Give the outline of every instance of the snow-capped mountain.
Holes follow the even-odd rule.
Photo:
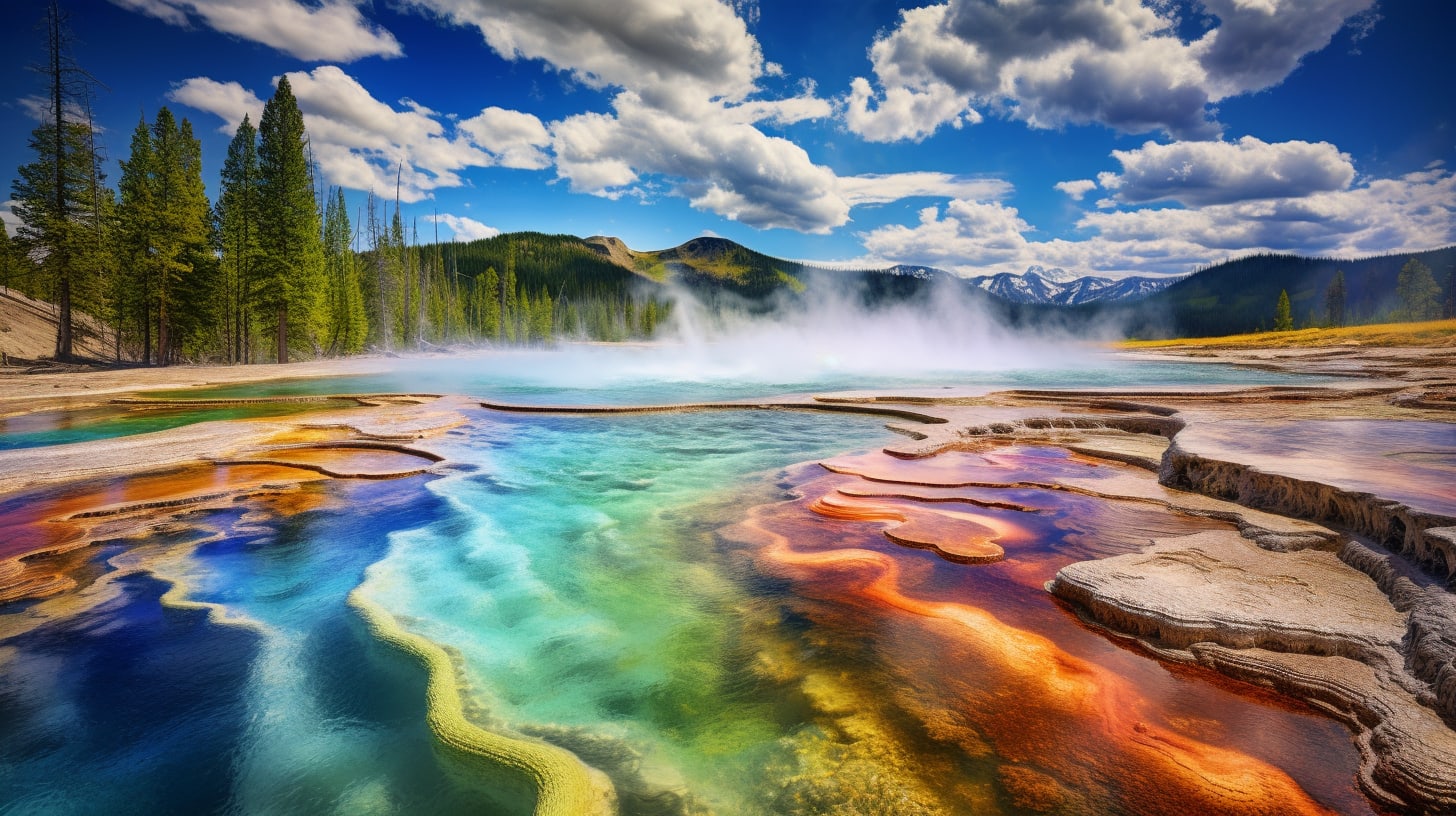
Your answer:
[[[1034,274],[1046,281],[1061,284],[1069,283],[1078,280],[1080,276],[1075,273],[1055,267],[1050,269],[1045,268],[1039,265],[1031,265],[1023,274],[1027,275]]]
[[[925,266],[907,265],[902,264],[885,269],[883,273],[901,277],[911,277],[923,280],[932,280],[955,277],[949,273],[937,268]]]
[[[966,282],[1003,299],[1021,303],[1038,303],[1072,305],[1140,298],[1161,290],[1183,278],[1157,278],[1135,277],[1116,279],[1091,276],[1078,276],[1058,268],[1049,270],[1033,265],[1021,274],[1004,273],[968,278]]]

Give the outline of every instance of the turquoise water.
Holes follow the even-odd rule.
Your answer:
[[[606,422],[590,419],[489,418],[453,439],[449,457],[481,468],[432,481],[428,489],[449,505],[445,520],[392,534],[389,554],[369,569],[368,595],[414,622],[413,630],[457,650],[479,685],[473,690],[495,720],[512,729],[595,753],[621,791],[644,801],[683,788],[722,813],[748,813],[750,779],[808,723],[785,720],[780,689],[753,679],[733,664],[741,652],[751,652],[745,618],[752,594],[720,561],[711,532],[742,507],[730,486],[750,482],[749,492],[772,497],[767,478],[778,465],[880,442],[887,434],[869,418],[750,412],[623,417]],[[733,498],[715,515],[711,500],[723,501],[726,487]]]
[[[0,419],[0,450],[39,447],[127,436],[164,430],[204,421],[277,417],[330,407],[343,407],[355,403],[340,401],[226,406],[158,407],[127,405],[106,406],[74,410],[45,411]]]
[[[1032,360],[1020,356],[1002,361],[989,354],[979,364],[945,368],[911,363],[888,371],[869,371],[836,362],[772,367],[674,354],[659,348],[586,347],[562,351],[517,351],[469,356],[390,360],[386,373],[230,385],[182,391],[150,392],[149,396],[181,399],[395,392],[465,394],[501,402],[535,404],[653,404],[754,399],[783,395],[874,389],[882,392],[945,388],[974,391],[1019,388],[1088,388],[1162,386],[1311,384],[1319,381],[1308,377],[1220,364],[1138,361],[1072,348]]]
[[[1029,361],[1024,356],[1000,361],[990,354],[978,365],[945,368],[905,365],[901,371],[869,372],[818,358],[812,364],[770,367],[679,354],[660,348],[581,347],[564,351],[514,351],[472,356],[386,360],[389,372],[371,375],[290,379],[193,389],[144,392],[145,398],[185,400],[385,393],[465,394],[496,402],[536,405],[623,405],[731,401],[861,390],[922,393],[952,388],[958,394],[1017,388],[1095,388],[1163,386],[1316,384],[1314,378],[1218,364],[1131,361],[1106,354],[1067,349],[1064,353]],[[69,411],[47,411],[0,420],[0,450],[61,444],[141,434],[214,419],[265,418],[342,405],[346,403],[282,403],[226,406],[169,407],[107,406]]]

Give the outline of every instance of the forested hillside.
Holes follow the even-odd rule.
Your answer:
[[[1214,266],[1130,306],[1083,310],[1085,319],[1115,319],[1129,336],[1146,338],[1215,336],[1277,329],[1280,292],[1287,293],[1289,328],[1363,324],[1450,317],[1456,309],[1456,246],[1442,249],[1351,260],[1274,255],[1254,255]],[[1418,278],[1402,287],[1402,269]]]
[[[79,315],[90,314],[112,328],[104,356],[115,361],[159,366],[183,361],[244,363],[469,342],[504,344],[547,343],[561,337],[604,340],[650,337],[670,308],[651,282],[602,258],[577,238],[526,233],[463,244],[422,241],[420,219],[373,195],[351,217],[341,189],[323,189],[308,150],[308,133],[287,76],[281,77],[257,124],[244,116],[224,156],[215,202],[207,200],[200,143],[190,121],[163,107],[141,118],[132,134],[115,189],[103,173],[106,157],[88,107],[95,81],[75,62],[63,17],[53,4],[47,20],[46,115],[29,140],[34,160],[19,168],[11,192],[20,226],[12,239],[0,224],[0,285],[55,306],[55,359],[95,358],[98,346],[77,344],[78,332],[96,333]]]

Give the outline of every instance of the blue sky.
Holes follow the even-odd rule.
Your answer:
[[[1429,248],[1456,242],[1456,95],[1450,90],[1456,5],[1445,0],[950,0],[940,3],[712,0],[69,0],[76,60],[102,83],[94,105],[115,182],[134,124],[163,105],[190,119],[203,141],[206,180],[212,193],[231,131],[246,111],[256,118],[278,77],[288,73],[304,112],[324,180],[343,187],[355,213],[369,188],[392,200],[400,166],[405,213],[425,239],[480,236],[515,230],[617,235],[637,249],[665,248],[708,232],[782,257],[863,264],[922,263],[970,275],[1047,266],[1089,275],[1172,274],[1257,250],[1345,256]],[[0,11],[1,168],[29,161],[26,143],[42,81],[26,67],[42,60],[43,0],[9,0]]]

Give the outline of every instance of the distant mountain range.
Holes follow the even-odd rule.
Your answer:
[[[913,265],[897,265],[881,271],[893,276],[926,280],[956,280],[1006,301],[1021,304],[1079,305],[1100,302],[1107,303],[1141,298],[1162,290],[1186,277],[1135,277],[1116,279],[1093,276],[1079,276],[1058,268],[1046,269],[1040,266],[1031,266],[1023,273],[999,273],[994,275],[960,278],[939,268]]]
[[[1115,302],[1145,297],[1182,279],[1135,277],[1120,280],[1091,276],[1077,276],[1059,268],[1030,267],[1022,274],[1002,273],[990,276],[962,278],[932,266],[898,265],[886,269],[830,270],[764,255],[725,238],[700,236],[671,249],[651,251],[632,250],[616,237],[594,236],[582,240],[584,244],[604,258],[660,284],[672,280],[700,289],[723,290],[750,297],[761,297],[785,287],[796,292],[813,277],[828,275],[865,279],[872,287],[904,290],[910,281],[950,281],[980,290],[1010,303],[1072,305]],[[875,281],[884,275],[900,281]]]
[[[1255,255],[1217,264],[1182,277],[1131,277],[1118,280],[1032,266],[1023,273],[962,278],[932,266],[899,265],[884,269],[833,269],[774,258],[719,237],[697,238],[671,249],[643,253],[629,249],[617,238],[574,239],[602,257],[653,282],[683,284],[710,301],[726,292],[764,308],[817,291],[815,287],[826,283],[840,291],[858,291],[866,306],[920,297],[932,287],[956,286],[1013,325],[1041,325],[1048,322],[1070,328],[1083,324],[1116,325],[1135,337],[1213,336],[1271,328],[1278,293],[1287,290],[1297,325],[1318,325],[1324,313],[1324,295],[1337,270],[1345,272],[1348,322],[1392,319],[1396,307],[1395,284],[1400,267],[1414,258],[1431,268],[1445,304],[1456,298],[1456,247],[1351,260],[1278,255]]]
[[[1049,270],[1033,265],[1022,274],[1002,273],[965,279],[967,283],[1008,301],[1035,304],[1079,305],[1097,302],[1113,302],[1141,298],[1162,290],[1184,278],[1182,277],[1132,277],[1119,279],[1091,276],[1078,277],[1059,268]]]

